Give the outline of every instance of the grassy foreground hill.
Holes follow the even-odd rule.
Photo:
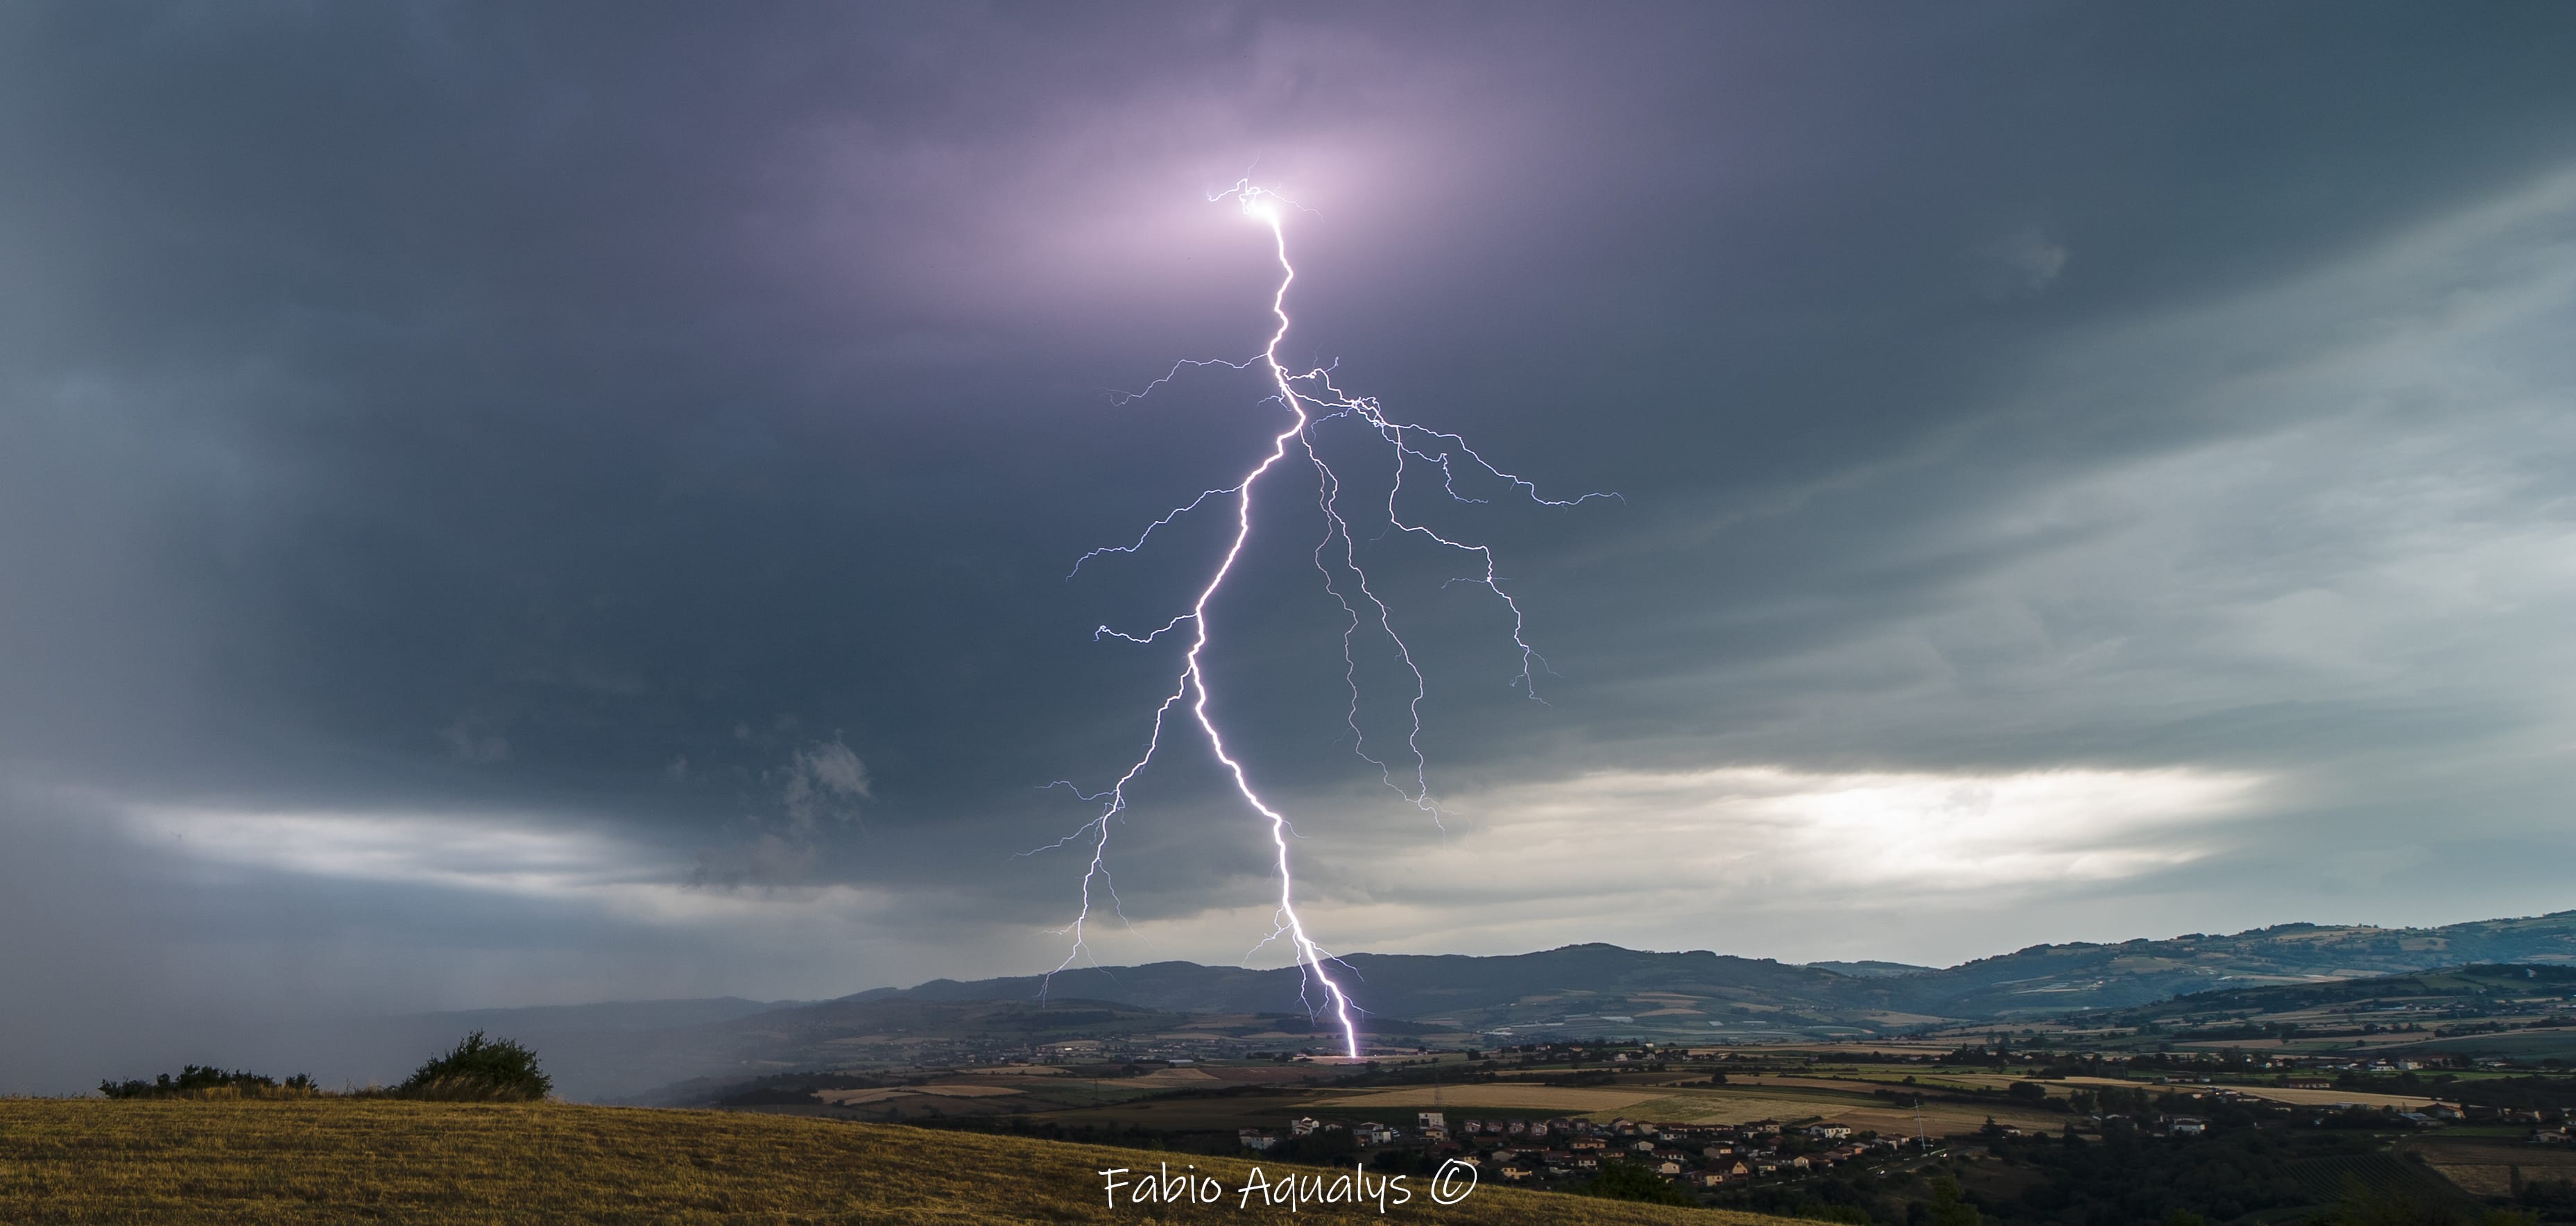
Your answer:
[[[312,1098],[278,1101],[0,1100],[0,1221],[59,1223],[1142,1223],[1353,1219],[1544,1226],[1777,1226],[1779,1219],[1708,1210],[1654,1207],[1481,1186],[1455,1207],[1435,1207],[1417,1176],[1409,1205],[1288,1209],[1239,1209],[1235,1195],[1256,1163],[1004,1137],[760,1115],[541,1104],[479,1104]],[[1216,1206],[1107,1206],[1099,1170],[1118,1167],[1151,1171],[1161,1162],[1190,1163],[1221,1181],[1228,1195]],[[1265,1176],[1318,1170],[1267,1162]]]

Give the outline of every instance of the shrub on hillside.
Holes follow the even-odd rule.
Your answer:
[[[120,1082],[101,1080],[99,1091],[110,1099],[136,1099],[264,1097],[295,1097],[318,1092],[310,1075],[296,1074],[282,1083],[272,1077],[240,1070],[226,1071],[216,1067],[187,1064],[176,1078],[164,1073],[149,1082],[137,1079]]]
[[[525,1101],[545,1098],[551,1091],[552,1081],[541,1069],[533,1050],[511,1039],[487,1039],[479,1029],[466,1036],[452,1050],[423,1064],[410,1078],[394,1089],[395,1095],[412,1098],[455,1101]]]

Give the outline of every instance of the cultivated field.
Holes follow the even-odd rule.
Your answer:
[[[2115,1079],[2077,1076],[2048,1084],[2075,1087],[2116,1087],[2141,1090],[2154,1094],[2168,1091],[2210,1093],[2220,1090],[2229,1090],[2247,1096],[2298,1106],[2330,1106],[2343,1103],[2411,1110],[2429,1105],[2436,1100],[2425,1096],[2388,1094],[2338,1089],[2297,1089],[2258,1085],[2161,1085]]]
[[[1639,1106],[1633,1113],[1636,1118],[1660,1122],[1738,1124],[1767,1119],[1790,1123],[1834,1116],[1860,1106],[1865,1100],[1838,1096],[1765,1094],[1758,1092],[1678,1092],[1665,1088],[1655,1100]]]
[[[1702,1210],[1659,1208],[1486,1187],[1448,1210],[1433,1206],[1415,1178],[1412,1204],[1377,1210],[1238,1211],[1235,1202],[1177,1209],[1105,1206],[1099,1169],[1187,1161],[1238,1190],[1253,1163],[1021,1139],[763,1115],[541,1104],[458,1104],[324,1098],[284,1101],[0,1100],[0,1221],[56,1223],[731,1223],[1101,1223],[1379,1220],[1547,1226],[1779,1226],[1779,1220]]]
[[[1505,1081],[1445,1087],[1417,1086],[1318,1096],[1301,1104],[1301,1109],[1340,1114],[1441,1109],[1448,1111],[1540,1112],[1605,1120],[1618,1116],[1657,1122],[1737,1124],[1766,1119],[1790,1123],[1819,1120],[1883,1133],[1913,1135],[1917,1128],[1916,1113],[1869,1094],[1870,1085],[1811,1078],[1747,1078],[1722,1086],[1554,1087]],[[1973,1132],[1991,1118],[2001,1124],[2055,1132],[2067,1117],[2006,1103],[1957,1104],[1937,1101],[1923,1107],[1920,1124],[1936,1136]]]
[[[2563,1147],[2531,1146],[2506,1138],[2436,1137],[2405,1140],[2397,1146],[2398,1155],[2419,1161],[2473,1195],[2501,1197],[2519,1193],[2521,1180],[2576,1180],[2576,1154]]]

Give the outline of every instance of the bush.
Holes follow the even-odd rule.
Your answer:
[[[1696,1199],[1646,1167],[1629,1162],[1613,1161],[1604,1164],[1599,1174],[1572,1189],[1579,1194],[1603,1198],[1672,1205],[1696,1205]]]
[[[174,1079],[170,1074],[159,1074],[151,1083],[138,1079],[117,1082],[102,1079],[99,1088],[103,1096],[113,1099],[140,1099],[266,1097],[295,1097],[318,1092],[310,1076],[297,1073],[282,1083],[272,1077],[240,1070],[226,1071],[216,1067],[189,1065]]]
[[[479,1030],[470,1033],[446,1054],[426,1062],[393,1092],[398,1096],[433,1100],[522,1101],[541,1099],[549,1094],[553,1084],[537,1063],[536,1052],[513,1040],[488,1038]]]

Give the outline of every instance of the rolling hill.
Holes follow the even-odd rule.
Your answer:
[[[2142,1006],[2077,1015],[2063,1021],[2090,1029],[2133,1027],[2162,1041],[2201,1047],[2256,1047],[2294,1052],[2365,1051],[2376,1058],[2439,1055],[2508,1055],[2534,1059],[2576,1056],[2576,966],[2487,964],[2392,975],[2211,991]]]
[[[2285,924],[2228,935],[2193,934],[2161,940],[2037,945],[1949,968],[1923,969],[1888,963],[1793,965],[1706,952],[1655,953],[1596,943],[1501,957],[1358,954],[1348,958],[1358,998],[1377,1014],[1473,1029],[1551,1027],[1577,1032],[1606,1025],[1641,1032],[1754,1034],[1789,1037],[1905,1027],[1932,1018],[1985,1022],[2136,1005],[2217,989],[2410,972],[2471,963],[2576,964],[2576,910],[2531,918],[2491,920],[2427,929]],[[1181,1012],[1297,1011],[1301,977],[1294,968],[1264,971],[1170,962],[1138,967],[1073,970],[1055,977],[1054,991]],[[880,989],[855,999],[1033,999],[1038,977],[961,981],[935,980],[907,989]]]

